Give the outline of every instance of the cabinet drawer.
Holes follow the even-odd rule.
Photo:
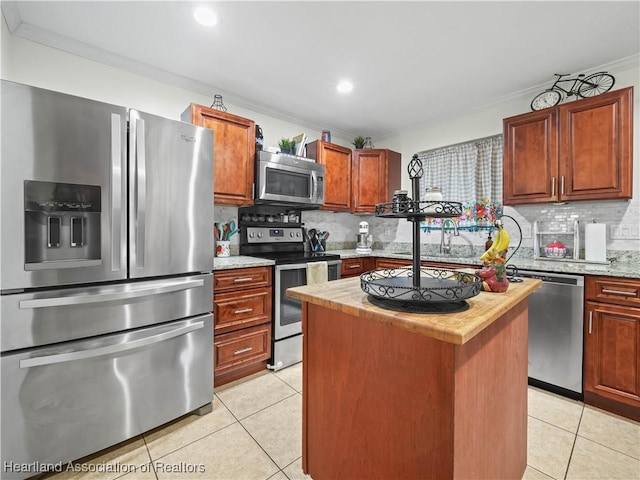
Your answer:
[[[267,323],[271,322],[272,296],[272,287],[264,287],[217,294],[214,297],[214,307],[215,329],[215,333],[223,333],[243,327]]]
[[[240,288],[248,288],[270,286],[272,282],[272,267],[254,267],[250,268],[236,269],[218,271],[214,272],[214,293],[228,291],[236,291]]]
[[[363,258],[353,258],[351,259],[343,259],[341,266],[341,278],[359,275],[365,271]]]
[[[620,305],[640,306],[640,280],[592,276],[586,276],[586,295],[587,299],[607,303],[612,303]]]
[[[266,360],[271,356],[271,325],[267,324],[254,327],[248,328],[234,332],[215,336],[214,343],[214,374],[218,375],[237,368],[241,368],[249,364]]]
[[[406,267],[413,265],[411,260],[395,259],[377,258],[375,261],[375,269],[392,269]]]

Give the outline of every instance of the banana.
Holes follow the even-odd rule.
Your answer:
[[[480,258],[483,261],[487,260],[492,261],[508,248],[510,241],[510,236],[508,232],[502,227],[498,227],[497,230],[496,238],[491,247],[484,252]]]
[[[506,250],[509,246],[510,240],[510,236],[508,232],[505,228],[500,228],[497,236],[496,241],[493,246],[498,252],[502,252]]]

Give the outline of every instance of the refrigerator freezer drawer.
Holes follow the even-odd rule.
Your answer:
[[[124,333],[65,343],[3,355],[1,360],[2,388],[2,418],[12,420],[2,422],[2,463],[21,464],[33,462],[47,463],[66,462],[77,459],[147,431],[212,402],[213,398],[213,316],[209,314]],[[17,474],[13,477],[5,471],[2,478],[24,478],[32,474]]]
[[[211,311],[213,282],[211,273],[183,277],[117,284],[65,289],[6,295],[0,296],[0,312],[2,316],[0,327],[2,352],[45,345],[131,329],[199,315]]]

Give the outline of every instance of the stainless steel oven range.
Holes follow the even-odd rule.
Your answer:
[[[285,295],[288,288],[307,284],[307,263],[322,261],[327,261],[329,281],[339,279],[341,262],[339,255],[324,253],[306,252],[304,246],[303,223],[281,222],[282,217],[301,219],[300,211],[282,211],[275,207],[246,207],[239,209],[241,231],[240,246],[240,254],[270,259],[275,261],[273,285],[274,285],[272,348],[272,356],[269,362],[269,369],[278,370],[302,361],[302,310],[300,301]]]
[[[194,410],[209,411],[213,397],[212,304],[213,136],[210,130],[125,108],[2,80],[1,179],[0,285],[1,409],[2,478],[26,478],[42,473],[40,467],[73,461],[140,434]]]

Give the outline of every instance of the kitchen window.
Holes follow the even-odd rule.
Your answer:
[[[434,149],[418,152],[418,158],[423,162],[424,174],[420,181],[420,200],[425,200],[427,189],[431,187],[440,187],[444,200],[463,203],[463,214],[458,220],[460,226],[473,227],[477,225],[488,224],[501,214],[502,204],[503,134],[491,136]],[[422,226],[439,226],[442,219],[426,219]]]

